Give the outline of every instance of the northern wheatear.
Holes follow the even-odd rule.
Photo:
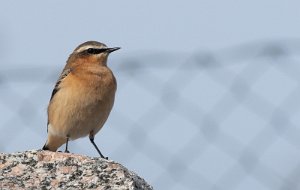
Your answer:
[[[60,146],[66,143],[65,152],[68,152],[68,141],[89,135],[90,140],[102,158],[104,158],[94,141],[94,136],[102,127],[106,121],[109,115],[114,103],[115,94],[117,86],[116,80],[112,72],[107,66],[107,58],[110,53],[119,49],[119,47],[109,48],[104,44],[96,41],[88,41],[78,46],[69,57],[65,66],[55,86],[51,96],[48,108],[48,122],[47,127],[48,137],[43,149],[44,150],[56,151]]]

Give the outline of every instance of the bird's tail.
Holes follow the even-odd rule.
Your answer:
[[[66,143],[66,141],[67,139],[63,137],[59,137],[48,134],[48,138],[45,144],[42,149],[44,150],[57,151],[58,148],[65,143]]]
[[[49,150],[48,145],[47,147],[47,142],[46,142],[42,149],[43,150]]]

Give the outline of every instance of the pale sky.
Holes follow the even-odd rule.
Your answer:
[[[1,59],[10,64],[22,63],[47,64],[58,64],[66,59],[66,52],[70,52],[79,44],[88,40],[97,40],[112,46],[120,46],[124,49],[117,55],[121,57],[139,53],[153,51],[188,53],[200,50],[212,50],[229,47],[243,43],[258,41],[293,39],[300,39],[300,13],[299,8],[300,2],[295,0],[277,1],[272,0],[238,1],[233,0],[225,1],[209,0],[211,1],[197,0],[180,1],[169,0],[161,1],[157,0],[149,1],[134,0],[126,1],[105,1],[91,0],[87,2],[79,1],[61,1],[57,0],[45,2],[28,0],[16,2],[2,1],[0,8],[0,22],[1,26],[0,37],[1,46],[3,54]]]

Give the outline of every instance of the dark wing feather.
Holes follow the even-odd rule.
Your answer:
[[[71,69],[67,69],[63,70],[63,71],[60,76],[56,83],[51,95],[50,101],[50,103],[56,93],[58,92],[60,88],[59,86],[61,82],[71,71]],[[48,119],[47,126],[47,132],[48,134],[48,129],[49,121]]]
[[[50,100],[51,101],[54,96],[58,91],[60,88],[59,86],[61,82],[71,71],[71,69],[65,69],[61,74],[55,85],[54,90],[53,88],[52,94]]]

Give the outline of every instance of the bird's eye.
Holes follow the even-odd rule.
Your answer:
[[[88,50],[87,48],[87,53],[92,54],[99,54],[105,51],[105,49],[99,49],[93,48],[89,48]]]
[[[87,48],[87,53],[92,54],[97,54],[98,50],[97,52],[97,49],[93,48],[89,48],[88,50]]]

